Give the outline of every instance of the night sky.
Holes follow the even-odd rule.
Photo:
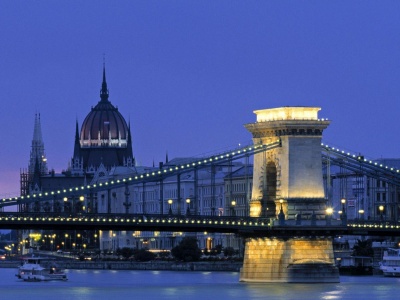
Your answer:
[[[165,160],[166,152],[170,158],[209,154],[251,143],[251,136],[242,124],[255,122],[254,110],[286,106],[317,106],[322,108],[318,116],[332,120],[322,139],[325,143],[356,153],[361,153],[370,159],[399,157],[400,59],[400,1],[289,1],[213,0],[191,1],[70,1],[34,1],[0,0],[0,91],[1,105],[0,132],[1,148],[0,197],[19,196],[19,171],[28,166],[35,114],[41,113],[42,131],[49,168],[59,172],[66,169],[73,153],[76,120],[81,124],[91,108],[99,101],[104,56],[110,100],[131,124],[134,154],[139,165],[151,165]]]

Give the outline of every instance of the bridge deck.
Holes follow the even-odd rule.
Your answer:
[[[265,218],[204,216],[164,215],[108,214],[66,215],[50,213],[0,213],[0,229],[31,229],[72,230],[76,229],[95,230],[158,231],[197,232],[210,232],[233,233],[248,237],[266,237],[325,236],[354,235],[387,236],[396,236],[400,234],[400,223],[368,221],[351,222],[344,224],[338,220],[333,220],[328,225],[325,220],[320,220],[315,223],[308,221],[302,221],[300,225],[293,220],[285,221],[285,225],[280,225],[277,220],[270,220]]]

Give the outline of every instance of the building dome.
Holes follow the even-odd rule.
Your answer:
[[[80,134],[80,141],[81,147],[97,147],[101,146],[114,147],[127,147],[129,129],[124,118],[118,110],[118,108],[114,107],[108,99],[109,95],[106,82],[105,69],[103,69],[103,78],[102,87],[100,93],[100,100],[95,107],[93,107],[82,123]]]

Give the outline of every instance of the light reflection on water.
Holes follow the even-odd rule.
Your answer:
[[[271,283],[239,283],[239,273],[233,272],[181,272],[159,271],[126,271],[104,270],[68,270],[69,281],[65,282],[21,282],[14,276],[15,269],[0,269],[0,289],[1,299],[25,299],[34,300],[53,299],[57,300],[72,299],[84,300],[91,299],[99,300],[104,299],[110,300],[137,299],[199,299],[203,300],[244,299],[304,299],[308,300],[319,299],[333,300],[340,299],[396,299],[400,294],[400,278],[387,278],[379,276],[352,277],[348,276],[341,277],[341,283],[329,284],[293,284]]]

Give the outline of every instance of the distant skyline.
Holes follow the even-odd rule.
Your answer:
[[[19,195],[19,172],[28,166],[35,114],[40,113],[45,150],[49,168],[59,172],[67,168],[72,156],[76,121],[81,125],[86,115],[99,100],[104,55],[110,99],[131,125],[134,154],[139,165],[152,165],[164,160],[167,152],[170,159],[214,153],[251,142],[251,135],[242,125],[256,121],[254,110],[286,106],[314,106],[322,108],[318,116],[333,121],[323,134],[323,142],[371,158],[400,158],[398,128],[400,105],[400,1],[233,1],[178,1],[16,1],[0,1],[0,83],[2,110],[0,137],[1,146],[0,198]]]

